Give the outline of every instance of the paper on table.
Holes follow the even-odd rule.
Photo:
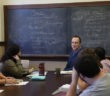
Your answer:
[[[54,95],[60,92],[67,92],[70,86],[69,84],[64,84],[66,85],[63,85],[57,89],[57,90],[52,93],[52,95]]]
[[[30,82],[28,81],[22,81],[24,82],[20,82],[17,84],[5,84],[5,86],[6,86],[18,85],[16,86],[25,85],[28,83]]]
[[[61,74],[72,74],[72,70],[70,71],[61,71]]]
[[[35,71],[33,72],[29,75],[26,76],[30,78],[34,76],[39,76],[39,71]],[[45,76],[47,73],[48,72],[45,72]]]
[[[0,90],[0,93],[4,91],[5,90]]]
[[[57,90],[52,93],[52,95],[54,95],[60,92],[67,92],[69,90],[70,86],[70,84],[67,84],[63,85],[57,89]],[[77,87],[77,94],[78,94],[80,90],[78,86]]]

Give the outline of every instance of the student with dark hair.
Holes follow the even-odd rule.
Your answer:
[[[18,45],[13,45],[9,47],[5,53],[1,60],[3,65],[2,68],[2,73],[7,76],[12,76],[17,78],[22,77],[30,73],[32,70],[29,71],[25,71],[22,66],[21,61],[19,57],[21,53],[20,49]]]
[[[68,62],[64,70],[67,71],[72,70],[74,65],[74,63],[77,57],[79,52],[83,49],[81,46],[81,38],[78,36],[73,36],[72,39],[71,43],[72,51],[69,56]]]
[[[87,87],[91,85],[86,82],[84,82],[79,76],[78,83],[78,87],[80,88],[80,92],[81,92],[87,88]],[[86,49],[81,50],[78,55],[79,56],[81,56],[85,54],[94,54],[95,56],[95,54],[94,50],[89,48],[84,48]],[[98,57],[97,56],[97,58],[98,58]],[[99,66],[100,66],[100,65],[99,64]],[[74,77],[73,76],[73,78],[74,78]]]
[[[85,89],[79,96],[109,96],[110,94],[110,74],[108,74],[102,71],[101,70],[99,65],[100,61],[101,60],[97,59],[97,55],[91,54],[86,54],[79,56],[78,59],[77,59],[73,69],[73,74],[72,74],[73,76],[69,91],[68,91],[66,96],[76,96],[76,89],[78,81],[79,76],[81,79],[91,85]]]
[[[110,73],[110,60],[106,58],[105,57],[105,52],[104,48],[100,47],[96,47],[94,50],[94,51],[99,58],[100,59],[100,63],[101,63],[103,67],[103,71],[109,73]]]

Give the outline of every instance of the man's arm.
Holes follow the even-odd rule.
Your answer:
[[[78,74],[74,68],[73,67],[72,80],[72,81],[69,89],[66,96],[76,96],[77,93],[76,92],[78,80],[79,77]]]

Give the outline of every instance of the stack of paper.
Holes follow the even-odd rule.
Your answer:
[[[26,85],[26,84],[30,82],[28,81],[24,81],[21,79],[17,79],[18,83],[19,84],[5,84],[5,86],[9,86],[16,85],[20,86],[21,85]]]
[[[70,71],[61,71],[61,74],[72,74],[72,70]]]

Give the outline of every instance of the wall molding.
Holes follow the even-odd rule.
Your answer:
[[[0,42],[0,46],[5,46],[5,42]]]

